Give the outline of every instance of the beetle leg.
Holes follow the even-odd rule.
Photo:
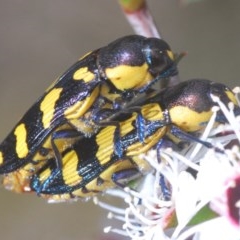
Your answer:
[[[159,180],[159,184],[161,188],[162,196],[165,202],[166,201],[167,201],[171,199],[171,192],[168,185],[167,184],[166,179],[163,174],[160,174]]]
[[[76,138],[81,136],[81,133],[78,131],[74,129],[68,129],[64,130],[59,130],[53,133],[51,137],[51,143],[53,151],[55,156],[56,162],[56,167],[59,169],[63,168],[62,167],[62,150],[59,149],[55,141],[61,139],[69,139]]]
[[[159,173],[159,185],[161,189],[163,199],[167,201],[168,199],[169,201],[171,196],[169,188],[167,185],[166,180],[163,174]],[[155,149],[156,147],[157,156],[157,160],[159,164],[161,161],[160,151],[162,147],[165,147],[165,142],[169,140],[163,139],[162,139],[156,144]]]
[[[179,128],[175,126],[171,126],[171,128],[170,133],[181,140],[189,142],[191,141],[199,143],[208,148],[213,148],[213,145],[210,143],[206,141],[204,141],[195,136],[192,135],[184,131],[183,131]]]
[[[136,178],[141,176],[141,174],[137,168],[131,168],[127,169],[121,170],[120,171],[113,173],[112,178],[113,182],[119,187],[122,188],[126,187],[126,184],[130,181],[136,179]]]

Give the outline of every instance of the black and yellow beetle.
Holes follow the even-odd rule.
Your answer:
[[[210,143],[199,140],[196,134],[205,127],[212,115],[212,107],[216,104],[213,100],[211,95],[218,96],[223,103],[227,106],[231,101],[234,105],[234,112],[239,116],[240,110],[235,96],[229,88],[222,84],[213,82],[208,80],[195,79],[187,81],[166,89],[133,106],[126,111],[119,112],[113,119],[117,124],[101,128],[99,132],[89,138],[82,138],[66,149],[61,154],[62,168],[57,168],[55,159],[51,160],[35,174],[30,176],[30,184],[29,189],[52,200],[67,200],[73,198],[92,196],[109,188],[127,181],[136,177],[141,173],[149,170],[149,166],[143,159],[139,157],[140,153],[146,153],[149,149],[159,146],[159,142],[166,136],[173,141],[197,141],[208,147],[212,146]],[[228,122],[221,111],[217,112],[216,122],[222,123]]]
[[[142,36],[134,35],[118,39],[106,46],[85,55],[71,67],[50,86],[39,100],[31,107],[6,138],[0,145],[0,174],[9,173],[22,167],[26,164],[36,159],[45,159],[53,156],[54,140],[63,136],[52,136],[56,128],[73,129],[88,137],[95,133],[98,128],[97,122],[104,119],[103,115],[99,116],[98,112],[102,109],[121,109],[124,104],[133,98],[135,94],[146,92],[153,83],[162,78],[166,78],[176,74],[177,72],[174,56],[168,45],[165,41],[154,38],[146,38]]]

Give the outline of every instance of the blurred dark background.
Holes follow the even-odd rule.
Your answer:
[[[126,21],[116,1],[103,0],[99,1],[89,0],[40,0],[2,0],[0,4],[0,108],[1,115],[0,139],[4,138],[22,115],[37,99],[57,76],[62,73],[82,55],[90,50],[100,47],[119,37],[133,33],[131,28]],[[240,0],[205,0],[189,5],[181,5],[179,1],[161,0],[150,0],[149,5],[163,36],[169,43],[174,51],[187,51],[188,55],[182,60],[179,66],[181,80],[196,77],[202,77],[225,83],[232,87],[239,84],[239,78],[240,32],[239,28],[240,20]],[[24,239],[47,240],[108,239],[102,232],[102,228],[112,221],[105,220],[107,212],[93,205],[91,201],[87,203],[82,202],[62,204],[50,204],[34,195],[18,195],[1,188],[0,193],[0,240],[20,240]]]

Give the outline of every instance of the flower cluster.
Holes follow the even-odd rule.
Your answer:
[[[217,97],[212,96],[213,100],[217,103],[219,107],[213,107],[213,115],[200,139],[211,143],[214,147],[209,149],[198,143],[192,143],[181,150],[173,150],[173,148],[161,148],[159,158],[157,150],[152,150],[142,157],[151,164],[153,171],[137,182],[137,187],[126,188],[124,190],[108,190],[107,193],[124,200],[127,205],[127,208],[118,208],[100,201],[99,199],[95,198],[95,202],[110,211],[109,217],[117,219],[123,222],[123,228],[121,229],[110,227],[105,228],[106,232],[110,231],[119,233],[128,236],[132,239],[138,240],[157,239],[172,239],[176,240],[193,239],[198,239],[202,240],[209,239],[230,239],[234,240],[240,239],[240,148],[240,116],[235,116],[233,112],[233,105],[225,106]],[[216,111],[222,111],[227,119],[229,124],[215,126]]]

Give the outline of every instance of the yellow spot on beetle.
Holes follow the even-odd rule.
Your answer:
[[[3,155],[3,154],[0,150],[0,164],[2,164],[4,160]]]
[[[133,130],[134,129],[133,124],[134,121],[136,121],[137,114],[135,113],[133,113],[132,117],[123,122],[120,122],[120,131],[121,129],[120,134],[122,138],[124,136]]]
[[[21,123],[21,124],[17,126],[14,132],[14,134],[16,137],[16,152],[19,158],[23,158],[27,156],[28,152],[27,139],[27,131],[25,125],[26,124]]]
[[[96,152],[96,156],[98,159],[100,164],[103,165],[110,161],[112,155],[114,151],[114,133],[116,129],[116,127],[114,126],[104,128],[97,136],[96,141],[99,147],[97,153]]]
[[[51,174],[51,170],[48,168],[44,170],[39,176],[39,181],[42,183],[47,179],[49,178]]]
[[[103,179],[103,184],[95,187],[95,188],[91,187],[94,189],[95,189],[99,191],[103,191],[107,189],[107,188],[111,188],[115,186],[115,184],[112,180],[112,177],[114,173],[125,170],[134,168],[136,166],[128,159],[120,159],[120,160],[114,163],[110,166],[98,176],[102,179]],[[90,187],[91,186],[87,185],[88,188],[90,188]]]
[[[236,105],[238,105],[237,99],[236,98],[234,94],[229,90],[224,92],[226,93],[226,94],[231,102],[232,102]]]
[[[168,50],[167,49],[167,54],[169,58],[173,61],[175,60],[174,57],[174,55],[172,51]]]
[[[175,106],[170,109],[169,112],[172,123],[177,126],[182,130],[188,132],[193,132],[201,130],[207,123],[210,119],[213,113],[211,110],[203,112],[197,112],[185,106]]]
[[[65,184],[69,186],[73,186],[82,181],[82,177],[80,176],[79,175],[77,169],[79,160],[77,155],[74,150],[72,150],[66,154],[62,159],[63,163],[62,173]]]
[[[43,123],[44,128],[48,128],[49,127],[54,116],[55,106],[56,102],[59,98],[60,94],[61,93],[63,89],[61,88],[54,88],[46,95],[41,103],[40,108],[43,114],[42,121],[42,125]]]
[[[73,74],[73,79],[76,80],[82,80],[87,83],[88,82],[92,81],[95,77],[95,73],[94,75],[90,70],[89,72],[88,67],[82,67]]]
[[[73,105],[65,110],[64,114],[65,116],[68,120],[75,119],[79,118],[79,117],[83,116],[86,112],[92,105],[95,100],[99,94],[99,87],[95,88],[93,92],[87,97],[82,101],[79,101],[77,102]]]
[[[145,63],[141,66],[133,66],[123,65],[117,66],[113,68],[107,68],[105,71],[106,76],[112,83],[116,88],[122,91],[124,90],[133,89],[137,89],[142,87],[148,84],[153,78],[153,76],[149,73],[148,69],[148,65]]]
[[[151,121],[157,121],[162,120],[164,119],[163,112],[159,105],[160,104],[151,103],[153,104],[148,104],[143,106],[141,110],[141,112],[144,117],[144,119]]]

